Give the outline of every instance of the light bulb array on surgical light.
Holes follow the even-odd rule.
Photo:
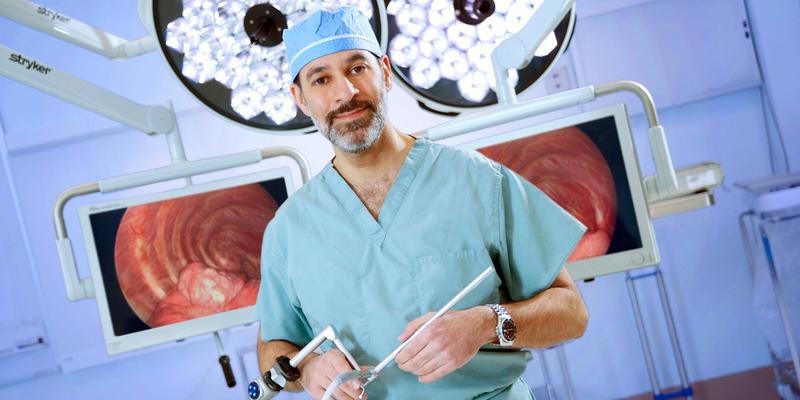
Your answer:
[[[422,89],[429,89],[442,79],[455,81],[462,97],[472,102],[481,102],[491,90],[495,90],[495,79],[492,71],[491,54],[495,47],[510,35],[518,32],[536,11],[543,0],[496,0],[493,14],[477,25],[472,25],[458,21],[452,0],[392,0],[387,7],[387,14],[393,17],[399,33],[390,39],[389,57],[396,66],[409,69],[410,84]],[[558,47],[556,36],[552,31],[534,54],[538,57],[545,57]],[[519,78],[515,70],[510,75],[514,86]]]
[[[193,0],[185,1],[181,17],[169,22],[166,29],[166,45],[184,55],[181,72],[187,79],[200,84],[215,80],[231,90],[230,103],[233,110],[244,119],[249,120],[263,113],[278,126],[297,117],[298,110],[291,97],[289,90],[291,82],[285,47],[282,42],[270,47],[253,44],[244,27],[246,14],[251,7],[268,2],[255,0]],[[352,0],[336,1],[303,0],[299,1],[277,0],[268,3],[285,15],[287,28],[291,27],[310,13],[319,9],[334,9],[346,5],[355,6],[369,18],[374,14],[371,0]]]
[[[543,6],[543,0],[392,0],[385,9],[384,2],[376,0],[310,1],[277,0],[273,3],[261,0],[153,0],[154,25],[159,45],[171,69],[190,93],[213,111],[244,126],[275,134],[301,134],[314,132],[312,120],[298,110],[291,97],[288,64],[281,33],[317,9],[333,9],[346,5],[355,6],[369,17],[383,49],[389,54],[393,72],[398,82],[422,107],[435,112],[459,113],[496,104],[497,100],[492,54],[500,43],[521,31]],[[508,69],[512,90],[521,94],[547,73],[568,45],[575,23],[574,12],[570,11],[537,47],[530,62],[520,69]]]

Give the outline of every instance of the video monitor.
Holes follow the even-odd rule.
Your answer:
[[[246,324],[255,320],[254,306],[260,284],[260,263],[262,236],[267,224],[274,216],[278,208],[295,189],[289,168],[274,170],[192,186],[167,192],[79,207],[79,214],[108,354],[115,354]]]
[[[601,275],[654,265],[660,260],[642,186],[642,181],[626,109],[620,104],[568,117],[532,127],[483,138],[461,145],[476,150],[511,169],[536,186],[587,227],[587,231],[568,260],[567,268],[575,280],[589,279]]]

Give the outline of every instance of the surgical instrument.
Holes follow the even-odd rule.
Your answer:
[[[359,379],[361,383],[362,395],[363,396],[366,386],[376,379],[382,370],[389,365],[404,348],[413,340],[417,337],[432,323],[447,312],[488,277],[494,270],[494,266],[488,266],[482,273],[466,286],[419,328],[406,340],[402,343],[375,367],[367,370],[359,371],[349,371],[338,375],[328,386],[321,400],[327,400],[331,398],[333,392],[343,383],[355,379]]]

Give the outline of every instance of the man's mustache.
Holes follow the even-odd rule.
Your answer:
[[[329,126],[333,124],[333,119],[338,115],[350,112],[354,110],[362,108],[366,108],[376,112],[376,106],[371,102],[363,100],[353,100],[341,105],[341,106],[336,109],[328,113],[326,117],[326,120]]]

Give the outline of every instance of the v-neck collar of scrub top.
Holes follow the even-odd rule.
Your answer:
[[[391,187],[381,207],[377,221],[371,214],[368,209],[358,197],[350,186],[333,166],[333,161],[329,162],[322,172],[322,176],[334,195],[345,209],[366,234],[379,246],[383,244],[386,234],[412,183],[425,157],[427,144],[425,140],[417,138],[400,169],[397,177]]]

